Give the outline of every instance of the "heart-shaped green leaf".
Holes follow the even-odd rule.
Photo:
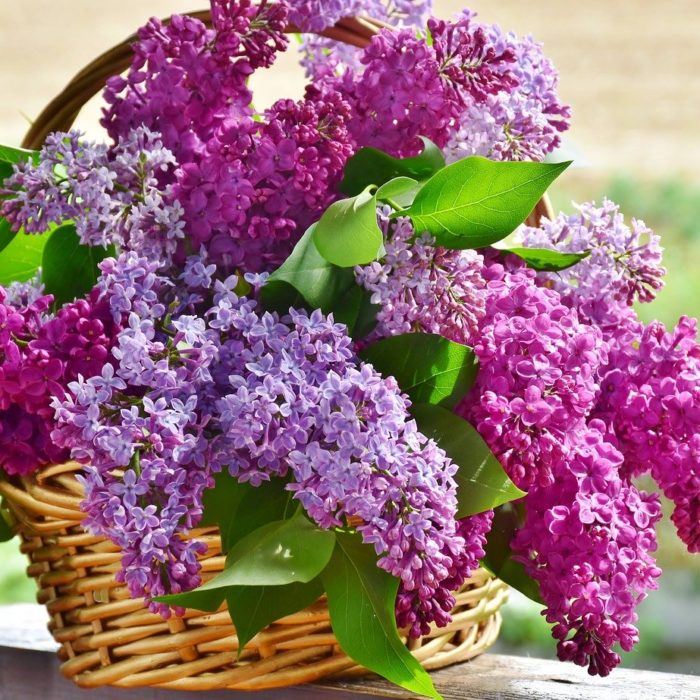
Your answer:
[[[283,586],[242,586],[228,589],[226,597],[229,612],[236,630],[239,644],[239,655],[247,643],[264,628],[275,621],[304,609],[320,598],[324,591],[320,577],[306,583],[294,583]]]
[[[351,269],[341,268],[331,264],[319,253],[313,240],[314,225],[307,230],[285,262],[270,275],[261,291],[261,298],[264,305],[269,309],[285,313],[290,307],[307,306],[311,308],[319,308],[325,312],[330,312],[355,284],[354,274]]]
[[[61,305],[83,296],[94,287],[99,275],[98,263],[115,253],[114,245],[106,248],[88,246],[81,244],[73,224],[64,224],[53,231],[45,245],[42,256],[42,280],[47,294],[53,294],[57,305]]]
[[[377,203],[375,195],[371,192],[370,186],[357,196],[337,201],[329,206],[314,229],[313,240],[320,255],[330,263],[344,268],[367,264],[377,259],[383,252],[383,234],[377,222]]]
[[[361,357],[371,364],[383,374],[394,376],[402,390],[416,403],[439,404],[452,409],[464,397],[473,383],[478,370],[478,363],[471,348],[454,342],[438,335],[422,333],[411,333],[385,338],[371,345],[361,353]]]
[[[424,145],[423,151],[417,156],[402,159],[393,157],[386,153],[374,148],[362,148],[353,157],[349,159],[345,167],[344,177],[339,187],[340,191],[348,196],[354,196],[360,193],[368,187],[373,185],[379,187],[395,178],[402,177],[411,178],[415,180],[425,180],[445,166],[445,159],[439,147],[425,137],[420,137]]]
[[[455,477],[458,487],[458,506],[457,517],[460,518],[490,510],[500,505],[522,497],[526,494],[515,486],[503,469],[501,465],[479,434],[467,421],[441,407],[427,404],[415,404],[410,410],[419,428],[427,437],[434,439],[437,443],[458,466],[458,471]]]
[[[589,251],[578,253],[565,253],[548,249],[516,247],[515,248],[499,249],[505,252],[511,253],[519,257],[525,261],[528,266],[538,271],[561,271],[573,266],[590,255]]]
[[[490,245],[504,238],[524,222],[548,187],[570,163],[551,164],[531,162],[495,162],[476,155],[456,162],[439,171],[428,180],[419,191],[410,207],[394,215],[409,216],[418,232],[428,231],[434,236],[437,244],[449,248],[475,248]]]
[[[371,546],[363,544],[359,535],[337,533],[337,544],[329,565],[321,575],[327,594],[332,628],[341,647],[353,660],[407,690],[433,698],[440,698],[429,676],[403,644],[396,629],[395,608],[399,579],[378,568],[376,554]]]
[[[236,544],[228,553],[225,570],[199,588],[189,592],[159,597],[155,600],[177,606],[190,607],[206,611],[214,611],[221,605],[231,587],[246,586],[282,586],[296,582],[307,583],[317,577],[326,566],[332,554],[335,542],[335,532],[319,529],[299,512],[292,518],[267,524],[250,533]]]

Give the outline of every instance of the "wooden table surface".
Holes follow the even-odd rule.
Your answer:
[[[126,690],[110,688],[81,691],[60,675],[58,662],[53,653],[56,646],[46,630],[46,613],[37,605],[18,605],[0,608],[0,700],[79,700],[84,697],[102,700],[220,700],[227,697],[237,700],[361,700],[367,698],[389,698],[406,700],[415,696],[378,679],[324,682],[307,686],[254,693],[231,691],[215,691],[196,694],[147,688]],[[446,700],[523,700],[575,699],[612,700],[700,700],[700,677],[619,668],[608,679],[592,678],[581,668],[551,660],[486,654],[470,662],[432,673],[436,687]]]

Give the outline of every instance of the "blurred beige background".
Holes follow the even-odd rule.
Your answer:
[[[522,0],[436,0],[435,13],[447,18],[467,4],[485,20],[521,34],[530,33],[545,43],[546,50],[562,72],[561,93],[574,107],[574,127],[569,133],[569,142],[598,173],[623,170],[650,177],[683,172],[695,177],[700,155],[700,0],[591,0],[581,3],[547,0],[528,2]],[[81,67],[103,50],[121,40],[151,15],[163,15],[204,7],[205,0],[124,0],[100,3],[90,0],[1,0],[0,7],[0,142],[18,144],[27,124]],[[257,104],[265,104],[280,96],[297,96],[303,87],[293,51],[258,81]],[[81,126],[88,128],[95,124],[100,109],[93,103],[81,119]]]

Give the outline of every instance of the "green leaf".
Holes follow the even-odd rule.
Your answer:
[[[407,207],[411,205],[422,184],[413,178],[403,177],[398,177],[387,182],[379,188],[376,193],[376,197],[378,201],[386,202],[392,205],[397,204],[402,207]]]
[[[361,353],[361,357],[370,363],[383,374],[394,376],[402,390],[408,394],[413,402],[420,403],[439,404],[453,409],[472,385],[478,370],[478,364],[472,349],[465,345],[456,343],[438,335],[422,333],[411,333],[385,338],[371,345]]]
[[[457,517],[461,518],[495,508],[500,505],[527,495],[513,484],[501,465],[479,434],[467,421],[441,407],[427,404],[413,404],[411,412],[419,428],[425,435],[435,440],[438,444],[458,466],[458,471],[455,477],[458,487],[458,506]]]
[[[39,155],[38,151],[30,150],[3,145],[0,145],[0,162],[13,164],[29,160],[31,160],[35,163],[38,163]]]
[[[245,645],[263,629],[275,621],[304,609],[319,599],[324,592],[320,576],[307,583],[294,583],[283,586],[242,586],[228,589],[226,600],[239,642],[239,656]]]
[[[4,503],[0,503],[0,542],[6,542],[12,539],[15,534],[11,526],[10,513],[6,508]]]
[[[12,230],[9,222],[5,218],[0,218],[0,252],[4,250],[13,240],[16,234]]]
[[[403,159],[395,158],[380,150],[373,148],[362,148],[353,157],[349,159],[345,167],[344,177],[339,187],[340,191],[348,196],[355,196],[371,185],[379,187],[393,179],[401,176],[411,178],[415,180],[425,180],[445,166],[444,156],[439,148],[431,140],[421,136],[424,146],[423,151],[417,156]]]
[[[336,201],[327,208],[314,230],[313,239],[317,249],[323,258],[332,264],[345,268],[370,263],[383,254],[383,234],[377,222],[377,203],[375,195],[370,193],[370,186],[357,196]]]
[[[490,245],[506,237],[526,219],[548,187],[570,163],[550,164],[531,162],[494,162],[476,155],[456,162],[439,171],[428,180],[417,194],[411,207],[393,215],[409,216],[418,232],[428,231],[435,237],[437,244],[449,248],[475,248]]]
[[[410,691],[433,698],[440,698],[429,676],[403,644],[396,629],[395,608],[399,579],[378,568],[376,553],[371,546],[363,544],[359,535],[338,533],[336,546],[329,565],[321,575],[328,598],[328,604],[333,631],[341,647],[353,660],[390,681]]]
[[[34,277],[41,265],[43,251],[51,234],[26,234],[21,231],[15,234],[11,234],[3,227],[3,240],[5,244],[0,255],[0,284],[6,286],[12,282],[24,282]]]
[[[104,259],[115,254],[114,246],[107,248],[86,246],[81,244],[74,225],[66,224],[53,231],[43,250],[42,265],[42,279],[47,294],[53,294],[57,305],[62,305],[84,295],[92,289],[99,275],[98,263]]]
[[[521,525],[521,518],[518,512],[519,508],[517,504],[508,503],[503,505],[495,510],[492,527],[487,537],[487,542],[485,548],[485,555],[482,564],[497,577],[535,602],[544,605],[539,590],[538,584],[526,574],[523,564],[512,559],[512,551],[510,545],[516,531]]]
[[[312,308],[319,308],[325,312],[331,312],[334,307],[348,292],[355,283],[354,274],[351,269],[337,267],[328,262],[317,250],[313,240],[314,225],[307,230],[285,262],[271,274],[261,292],[261,299],[267,308],[286,313],[291,306],[307,305]]]
[[[225,553],[241,539],[258,528],[271,522],[284,519],[289,515],[292,505],[292,494],[285,489],[285,482],[280,479],[273,479],[256,487],[246,483],[242,483],[225,471],[215,475],[215,487],[204,492],[204,509],[201,526],[215,525],[219,527],[222,540],[222,548]]]
[[[296,582],[307,583],[316,578],[327,565],[333,551],[335,540],[335,532],[319,529],[299,512],[293,518],[269,523],[250,533],[235,545],[229,553],[224,571],[196,590],[185,593],[159,597],[155,600],[170,604],[210,611],[218,609],[232,586],[281,586]]]
[[[512,253],[525,261],[529,267],[539,271],[549,271],[554,272],[564,270],[573,266],[590,255],[590,251],[578,253],[564,253],[557,251],[548,249],[526,248],[516,248],[500,249],[504,252]]]

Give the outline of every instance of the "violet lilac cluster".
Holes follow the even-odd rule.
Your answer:
[[[311,519],[324,529],[352,523],[379,555],[378,565],[402,580],[396,619],[416,637],[428,631],[430,623],[448,624],[455,600],[452,594],[479,564],[489,519],[460,524],[456,520],[456,467],[436,444],[420,433],[409,414],[410,403],[392,378],[385,378],[357,358],[346,328],[319,312],[291,311],[283,317],[257,309],[257,301],[237,295],[238,276],[216,280],[216,267],[199,258],[189,258],[176,284],[159,273],[156,264],[129,252],[101,263],[102,274],[93,294],[119,327],[109,358],[68,384],[68,395],[57,394],[52,402],[57,423],[51,438],[84,465],[86,525],[118,544],[124,553],[120,576],[133,596],[151,597],[194,588],[199,582],[197,556],[203,545],[184,536],[200,521],[203,491],[212,484],[212,473],[223,470],[254,485],[281,476]],[[151,602],[152,609],[168,614],[168,607]]]
[[[39,234],[67,221],[73,221],[80,240],[85,245],[105,247],[115,245],[129,249],[137,249],[155,259],[168,259],[175,250],[178,241],[184,237],[182,210],[170,187],[160,184],[175,165],[173,154],[163,146],[160,136],[142,125],[127,132],[110,150],[106,145],[89,142],[77,131],[50,134],[39,154],[37,165],[30,160],[16,164],[13,175],[5,181],[0,193],[5,195],[0,211],[15,231],[21,229],[26,233]]]
[[[537,584],[545,604],[544,614],[553,625],[560,658],[588,666],[590,672],[605,675],[620,662],[615,644],[628,651],[638,638],[635,609],[660,574],[651,555],[656,546],[654,527],[660,516],[658,498],[638,490],[630,483],[624,450],[602,423],[601,387],[616,354],[604,329],[592,323],[583,308],[516,257],[485,250],[480,253],[435,248],[427,236],[416,236],[406,220],[392,221],[385,260],[356,270],[356,279],[372,293],[372,300],[381,304],[376,332],[380,336],[415,331],[436,332],[473,347],[481,367],[475,383],[456,411],[476,427],[514,482],[528,493],[524,500],[527,515],[511,546]],[[638,363],[643,364],[638,345],[628,346]],[[688,516],[689,508],[680,506],[678,520]],[[625,414],[616,407],[606,418]],[[410,310],[412,300],[420,303],[420,310]]]

